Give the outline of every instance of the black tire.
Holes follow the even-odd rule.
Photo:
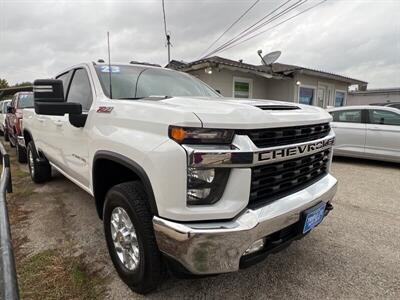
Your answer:
[[[21,147],[17,142],[16,148],[17,158],[19,163],[23,163],[23,164],[27,162],[27,152],[25,147]]]
[[[44,159],[40,159],[38,155],[34,144],[33,141],[30,141],[27,146],[27,158],[29,170],[31,177],[32,180],[36,183],[42,183],[48,181],[51,177],[51,167],[48,161]]]
[[[9,141],[9,135],[7,130],[5,128],[4,133],[4,139],[5,141]]]
[[[161,255],[157,245],[153,229],[152,217],[145,192],[143,186],[140,182],[127,182],[116,185],[109,190],[106,196],[103,212],[103,220],[106,239],[109,252],[114,265],[121,279],[134,291],[141,294],[145,294],[155,289],[160,279],[162,272],[162,266]],[[111,221],[113,209],[120,207],[124,209],[128,215],[136,232],[137,240],[139,247],[139,262],[135,269],[129,270],[122,262],[118,256],[111,233]]]

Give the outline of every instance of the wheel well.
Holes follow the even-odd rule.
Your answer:
[[[120,183],[131,181],[141,181],[147,194],[151,210],[154,215],[157,215],[157,208],[154,199],[154,195],[149,180],[143,170],[132,164],[127,163],[126,161],[114,158],[105,157],[102,155],[96,158],[93,165],[93,190],[96,204],[96,208],[99,216],[102,219],[105,196],[110,188]]]
[[[26,147],[28,144],[32,139],[32,137],[30,133],[26,130],[24,130],[23,133],[25,143]]]

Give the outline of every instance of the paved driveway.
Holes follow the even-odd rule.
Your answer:
[[[321,225],[305,238],[294,243],[290,247],[259,264],[239,272],[194,280],[183,280],[167,278],[157,291],[149,295],[150,299],[163,299],[168,298],[193,299],[217,298],[224,299],[247,298],[251,299],[272,298],[324,299],[331,298],[363,298],[400,299],[400,165],[349,159],[334,159],[333,173],[339,180],[339,190],[334,202],[335,209]],[[75,253],[84,255],[87,265],[98,273],[105,281],[106,288],[105,297],[115,299],[134,299],[143,297],[132,292],[120,281],[109,259],[103,234],[102,223],[97,217],[93,199],[61,175],[55,175],[54,179],[46,185],[32,185],[32,196],[27,195],[27,199],[14,199],[21,210],[27,212],[25,222],[13,224],[13,233],[15,238],[22,241],[18,251],[27,251],[31,255],[50,248],[59,248],[69,244]]]

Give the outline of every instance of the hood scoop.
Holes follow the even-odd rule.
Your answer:
[[[293,110],[300,109],[300,107],[291,105],[258,105],[255,107],[257,107],[262,110]]]

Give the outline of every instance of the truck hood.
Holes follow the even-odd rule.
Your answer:
[[[168,99],[160,100],[161,104],[176,109],[194,113],[200,120],[205,128],[236,128],[240,129],[263,128],[294,126],[311,124],[327,122],[331,122],[331,116],[323,109],[313,106],[280,101],[251,99],[219,98],[189,97],[174,97]]]

